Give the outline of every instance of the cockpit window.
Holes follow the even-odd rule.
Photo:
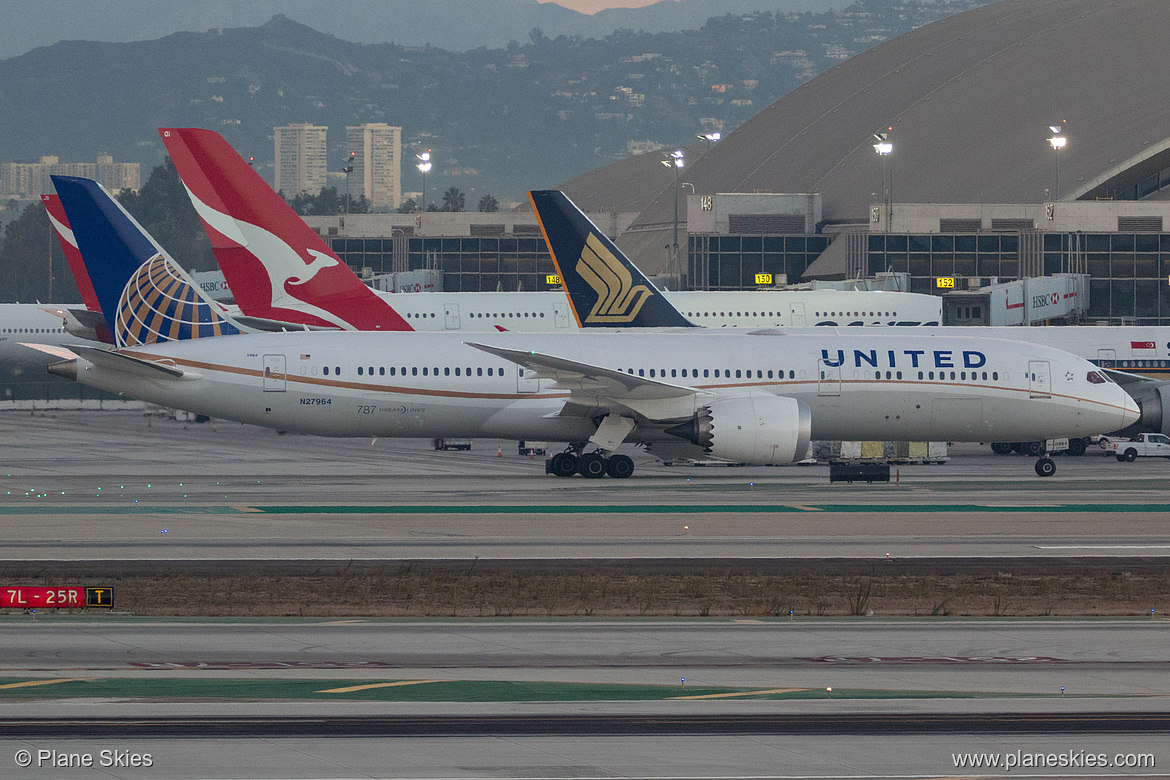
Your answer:
[[[1093,384],[1105,384],[1108,380],[1096,371],[1090,371],[1087,375],[1087,380]]]

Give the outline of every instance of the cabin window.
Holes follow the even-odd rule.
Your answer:
[[[330,371],[329,367],[325,366],[324,368],[323,366],[323,374],[327,376],[329,375]]]
[[[363,367],[359,366],[358,369],[358,375],[361,376],[363,375],[364,371]]]
[[[418,369],[417,367],[413,367],[412,366],[411,371],[412,376],[417,376],[418,374]]]
[[[645,370],[643,369],[638,369],[638,376],[640,377],[644,377],[645,375]]]
[[[772,379],[773,377],[773,369],[772,371],[771,369],[767,371],[767,378]]]
[[[386,368],[384,367],[379,367],[379,376],[385,376],[386,374]],[[391,369],[391,373],[393,373],[393,369]]]
[[[444,367],[443,372],[444,370],[444,376],[450,376],[451,372],[450,371],[450,367]]]
[[[703,372],[703,376],[704,378],[708,378],[710,376],[709,369],[704,369]]]
[[[483,376],[483,371],[482,367],[476,369],[477,375],[478,376]]]

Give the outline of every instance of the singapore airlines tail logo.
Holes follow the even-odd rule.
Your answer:
[[[597,299],[584,322],[588,324],[630,323],[635,319],[643,306],[654,293],[645,285],[634,285],[632,275],[603,244],[591,233],[587,238],[585,247],[576,265],[576,271],[595,291]]]

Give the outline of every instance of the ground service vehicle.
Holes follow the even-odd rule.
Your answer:
[[[1114,453],[1119,461],[1131,462],[1140,457],[1165,457],[1170,458],[1170,437],[1164,434],[1156,433],[1141,433],[1135,439],[1128,441],[1112,441],[1107,448],[1107,452]]]

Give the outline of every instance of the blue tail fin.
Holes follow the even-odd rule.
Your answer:
[[[687,327],[692,326],[595,224],[559,190],[530,191],[530,198],[559,274],[568,292],[570,303],[580,327]]]
[[[52,179],[68,218],[104,315],[118,347],[241,333],[218,305],[205,297],[194,282],[100,184],[89,179],[53,175]]]

